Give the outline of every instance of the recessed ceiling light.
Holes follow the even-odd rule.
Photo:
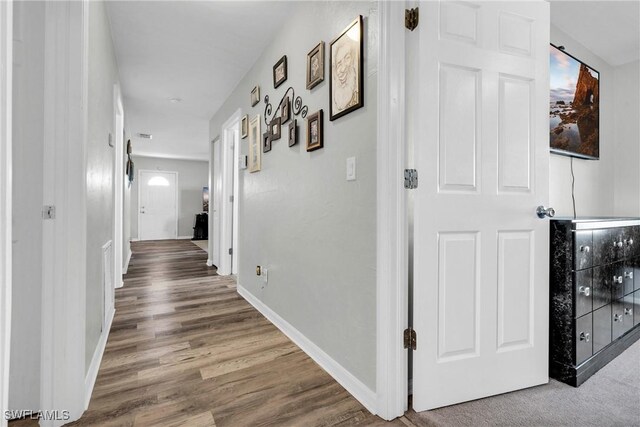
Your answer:
[[[176,104],[174,103],[178,103],[182,101],[182,99],[177,97],[172,97],[174,98],[169,98],[169,100],[170,102]]]
[[[140,133],[138,133],[138,136],[141,138],[147,139],[151,140],[152,138],[152,134]]]

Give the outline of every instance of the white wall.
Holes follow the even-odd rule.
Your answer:
[[[614,72],[615,78],[615,101],[614,138],[616,155],[614,169],[615,183],[613,187],[615,215],[640,217],[640,61],[636,61],[615,68]]]
[[[42,224],[43,184],[44,92],[44,16],[45,6],[43,2],[15,2],[14,7],[13,135],[12,149],[13,153],[13,267],[12,328],[11,343],[9,404],[11,409],[40,409],[40,380],[42,281]]]
[[[132,184],[130,217],[131,229],[131,238],[138,239],[138,188],[139,184],[137,171],[144,170],[153,170],[174,171],[178,172],[178,237],[193,237],[193,229],[196,214],[202,213],[202,188],[208,186],[208,161],[183,160],[135,156],[134,154],[133,159],[135,165],[136,177]],[[135,154],[135,144],[132,150]]]
[[[283,139],[273,142],[272,152],[263,154],[261,172],[241,171],[239,181],[239,264],[238,283],[316,345],[369,389],[376,390],[376,131],[377,47],[378,41],[377,2],[302,2],[292,5],[295,9],[288,21],[209,123],[211,140],[220,134],[222,124],[239,108],[251,117],[261,115],[261,132],[265,131],[263,102],[251,108],[249,94],[254,85],[260,85],[262,99],[269,94],[275,109],[288,87],[292,86],[312,113],[324,109],[324,148],[311,153],[305,151],[306,123],[298,116],[300,144],[289,149],[287,141],[288,124],[283,126]],[[309,51],[321,40],[325,41],[327,65],[329,56],[329,43],[359,14],[363,15],[365,32],[364,87],[364,107],[333,122],[329,121],[329,70],[326,64],[324,82],[309,91],[305,89],[306,58]],[[288,61],[288,80],[277,89],[273,89],[272,66],[286,53]],[[346,182],[346,159],[352,156],[357,158],[357,181]],[[255,273],[256,264],[269,268],[269,281],[266,287]],[[248,154],[248,138],[241,141],[242,153]]]
[[[596,161],[574,158],[576,210],[578,216],[611,216],[616,214],[614,207],[614,193],[612,189],[614,182],[614,166],[618,157],[615,151],[614,122],[615,113],[614,86],[614,70],[610,65],[590,51],[584,46],[551,24],[551,43],[565,46],[565,51],[600,72],[600,160]],[[570,157],[551,154],[550,159],[550,206],[555,208],[557,216],[573,216],[571,193]]]
[[[110,133],[115,137],[114,122],[113,89],[118,80],[118,71],[112,39],[104,2],[92,0],[89,4],[89,43],[88,120],[87,165],[87,278],[86,301],[86,367],[89,367],[101,335],[104,298],[102,275],[102,246],[112,238],[113,216],[113,166],[114,159],[113,148],[108,146],[108,137]]]

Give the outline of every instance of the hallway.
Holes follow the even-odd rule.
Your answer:
[[[82,418],[72,425],[170,425],[227,426],[285,425],[305,426],[354,425],[402,425],[406,420],[387,423],[372,415],[274,326],[237,294],[233,279],[216,275],[215,269],[206,267],[207,254],[189,240],[132,242],[133,255],[123,288],[116,290],[116,313],[89,408]]]

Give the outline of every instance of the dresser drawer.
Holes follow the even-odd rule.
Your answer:
[[[636,226],[632,227],[626,227],[623,231],[624,254],[625,258],[631,258],[640,257],[640,227]]]
[[[640,324],[640,289],[639,291],[635,291],[633,295],[633,310],[634,326]]]
[[[632,299],[618,299],[612,303],[612,340],[619,338],[633,326],[633,317],[632,312],[633,304]]]
[[[611,296],[613,284],[613,278],[616,270],[613,265],[604,265],[606,266],[593,267],[592,290],[593,309],[595,310],[611,302]]]
[[[612,326],[612,316],[611,303],[604,306],[593,312],[593,353],[595,354],[606,346],[611,342]]]
[[[592,231],[575,231],[574,236],[575,241],[574,248],[574,270],[580,270],[592,267],[593,251],[593,235]]]
[[[593,296],[592,293],[593,289],[592,282],[592,269],[588,269],[575,272],[574,275],[575,293],[575,317],[580,317],[592,311],[593,309],[592,300]]]
[[[603,265],[624,259],[624,244],[623,229],[619,228],[610,228],[612,229],[593,230],[593,265]]]
[[[623,278],[623,291],[624,295],[628,295],[634,291],[635,272],[634,263],[635,260],[625,260],[623,266],[622,274]]]
[[[576,319],[575,338],[576,347],[575,364],[579,365],[593,355],[593,345],[592,340],[593,332],[592,315],[591,313]]]

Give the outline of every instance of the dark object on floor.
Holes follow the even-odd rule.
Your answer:
[[[194,235],[192,240],[208,240],[208,213],[202,213],[196,215],[194,230]]]

